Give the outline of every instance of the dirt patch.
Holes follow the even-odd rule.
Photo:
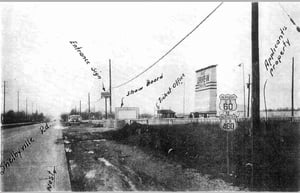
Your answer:
[[[70,172],[72,191],[128,191],[132,190],[147,191],[182,191],[193,190],[197,191],[214,190],[239,190],[241,189],[219,179],[210,179],[210,175],[202,175],[198,170],[182,167],[182,165],[172,160],[167,156],[156,151],[148,150],[131,145],[121,144],[114,141],[110,140],[111,136],[109,134],[100,132],[76,131],[68,129],[63,131],[64,139],[68,141],[65,145],[67,158]]]

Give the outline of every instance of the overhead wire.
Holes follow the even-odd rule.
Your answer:
[[[300,28],[295,22],[289,14],[282,5],[278,2],[279,5],[285,13],[289,18],[291,22],[296,28],[297,31],[300,32]]]
[[[114,90],[114,88],[118,88],[125,85],[134,80],[143,74],[154,66],[158,63],[170,53],[180,44],[189,36],[205,21],[223,4],[223,2],[221,2],[218,6],[211,11],[202,21],[198,24],[187,34],[179,41],[172,47],[163,55],[151,65],[141,72],[132,78],[125,82],[116,86],[112,87]]]

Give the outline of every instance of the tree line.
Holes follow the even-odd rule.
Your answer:
[[[90,112],[89,114],[88,110],[83,111],[85,112],[79,112],[75,110],[77,109],[73,109],[68,113],[62,113],[60,117],[62,121],[67,121],[69,116],[72,115],[80,115],[83,121],[84,120],[100,120],[104,118],[105,118],[105,113],[103,113],[100,111],[94,112]],[[115,114],[113,112],[112,114],[108,113],[108,118],[115,118]]]
[[[23,111],[17,112],[12,111],[14,110],[10,110],[4,114],[2,114],[2,124],[18,123],[31,122],[37,122],[46,121],[47,118],[45,117],[43,113],[40,113],[36,112],[31,114],[27,114]]]

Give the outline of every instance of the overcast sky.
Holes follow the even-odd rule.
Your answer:
[[[87,109],[87,95],[91,92],[91,109],[104,110],[104,100],[100,98],[102,83],[108,88],[108,60],[112,60],[112,85],[116,86],[126,81],[147,68],[190,31],[220,3],[216,2],[207,3],[197,2],[182,3],[178,2],[151,3],[143,2],[83,3],[79,2],[59,3],[38,2],[20,3],[0,3],[1,9],[1,51],[2,89],[4,80],[7,81],[6,109],[17,110],[17,91],[20,90],[20,109],[25,111],[25,100],[28,99],[28,110],[30,114],[33,103],[33,111],[37,108],[47,114],[58,115],[62,112],[68,112],[82,101],[82,110]],[[125,106],[138,106],[141,112],[153,113],[159,97],[168,90],[178,76],[184,73],[185,88],[183,84],[177,87],[162,103],[162,108],[170,108],[179,113],[183,112],[184,89],[185,91],[185,112],[190,112],[194,110],[194,102],[196,78],[195,71],[206,66],[217,64],[218,94],[237,94],[239,105],[243,104],[242,68],[237,65],[243,62],[245,69],[245,82],[248,82],[248,75],[251,71],[251,2],[226,2],[193,33],[172,52],[155,66],[138,78],[123,87],[113,89],[113,108],[120,105],[123,96]],[[299,83],[300,67],[300,34],[276,1],[272,3],[259,3],[260,15],[260,58],[261,94],[265,80],[268,79],[266,90],[268,108],[290,107],[291,101],[291,60],[295,56],[295,107],[300,107],[300,87]],[[282,63],[277,65],[272,78],[264,65],[264,60],[268,58],[284,25],[287,29],[284,35],[284,39],[289,39],[290,43],[281,59]],[[300,3],[280,3],[299,26],[300,24]],[[77,41],[83,52],[91,64],[86,63],[69,41]],[[163,73],[163,78],[149,87],[145,87],[146,80],[158,77]],[[92,75],[91,66],[96,67],[100,71],[101,81]],[[126,96],[128,91],[140,87],[144,85],[144,89],[130,96]]]

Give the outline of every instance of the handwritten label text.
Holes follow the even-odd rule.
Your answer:
[[[159,76],[152,80],[147,79],[146,82],[146,87],[150,86],[151,85],[159,80],[163,78],[163,74],[160,75],[162,76]],[[129,91],[128,92],[126,96],[127,96],[137,93],[139,91],[143,90],[144,87],[142,86],[136,89],[133,89],[132,91],[132,89]]]
[[[78,46],[78,42],[76,41],[69,41],[70,43],[79,54],[86,63],[86,64],[90,64],[90,62],[81,50],[83,48]],[[98,79],[101,79],[101,77],[97,71],[98,70],[94,67],[91,67],[91,71],[93,71],[93,76],[97,76]]]
[[[179,85],[183,83],[182,80],[184,77],[184,75],[185,77],[184,72],[181,76],[176,79],[171,88],[170,86],[167,91],[167,93],[166,91],[163,95],[162,93],[162,96],[158,98],[160,104],[161,103],[167,98],[168,95],[169,97],[170,93],[171,95],[172,89],[174,89],[179,86]],[[156,106],[159,107],[159,106],[156,102]]]
[[[25,151],[25,149],[31,145],[34,140],[33,138],[28,138],[30,139],[26,139],[25,143],[15,152],[11,152],[10,156],[6,161],[2,161],[0,166],[2,169],[0,173],[2,174],[0,175],[4,175],[5,171],[11,166],[16,159],[17,157],[22,158],[22,156],[21,151]]]
[[[271,52],[270,56],[269,56],[267,60],[266,58],[264,62],[267,72],[268,70],[270,74],[273,78],[273,74],[275,69],[278,64],[282,63],[282,56],[285,54],[286,48],[287,47],[291,45],[289,40],[288,38],[284,39],[285,31],[286,33],[287,27],[285,26],[282,28],[280,28],[281,33],[280,34],[277,39],[274,45],[274,47],[270,48]],[[276,55],[278,56],[275,56]]]

